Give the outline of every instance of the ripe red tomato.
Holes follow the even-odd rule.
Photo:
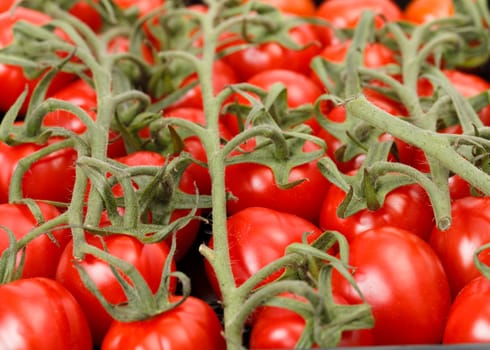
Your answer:
[[[472,280],[459,292],[454,300],[449,313],[443,337],[443,344],[458,344],[481,343],[490,343],[490,303],[488,303],[490,296],[490,280],[484,276],[479,276]]]
[[[239,82],[235,72],[231,66],[222,60],[215,60],[213,67],[213,90],[215,94],[218,93],[227,86]],[[198,85],[189,90],[188,92],[177,101],[170,106],[170,108],[186,107],[203,108],[201,85]],[[181,85],[181,88],[196,81],[197,79],[197,74],[192,74],[186,78]]]
[[[310,61],[322,50],[315,27],[310,24],[303,24],[292,28],[289,32],[289,38],[299,45],[304,46],[304,48],[297,50],[287,48],[276,42],[269,42],[239,50],[228,55],[223,58],[234,70],[241,81],[245,81],[257,74],[261,72],[276,69],[286,69],[301,73],[306,75],[310,73]],[[238,39],[232,43],[232,46],[246,44],[242,39]],[[294,5],[297,2],[289,2]]]
[[[269,306],[265,306],[259,308],[254,315],[253,323],[251,328],[249,349],[294,349],[305,327],[306,322],[303,317],[291,310],[284,308]],[[342,347],[368,346],[374,344],[372,332],[369,328],[362,330],[349,331],[343,332],[341,340],[337,346]],[[341,298],[334,296],[337,303],[343,303],[346,301]],[[288,294],[287,297],[296,298],[300,297]]]
[[[24,175],[22,179],[22,188],[24,197],[39,200],[47,200],[63,202],[70,202],[72,191],[75,179],[75,163],[77,158],[77,154],[75,150],[71,148],[65,148],[54,152],[42,158],[34,163]],[[28,143],[11,146],[0,141],[0,163],[4,169],[0,173],[0,202],[4,203],[8,202],[9,190],[13,173],[19,162],[23,158],[48,145],[40,145],[32,143]],[[49,143],[58,142],[54,138],[47,142]]]
[[[385,226],[394,226],[409,231],[425,240],[429,238],[434,225],[433,220],[433,213],[428,196],[423,188],[416,184],[399,187],[387,195],[383,206],[375,211],[364,210],[345,218],[339,218],[337,215],[337,209],[339,205],[345,197],[345,192],[336,186],[330,186],[324,199],[320,214],[320,227],[324,230],[336,230],[345,235],[348,241],[352,241],[356,236],[369,229],[379,228]]]
[[[97,96],[94,88],[82,79],[78,79],[65,86],[52,95],[53,98],[69,102],[81,108],[88,113],[91,118],[95,120],[97,116]],[[72,131],[78,134],[83,134],[86,130],[86,125],[77,117],[73,114],[65,110],[57,110],[46,114],[43,120],[43,125],[48,126],[58,126]],[[126,152],[123,138],[116,132],[110,129],[109,134],[109,142],[107,154],[111,158],[120,157],[126,154]]]
[[[375,345],[439,344],[441,340],[445,323],[451,300],[448,282],[441,263],[429,244],[410,232],[398,228],[386,226],[369,230],[359,235],[350,243],[349,264],[353,269],[351,274],[367,301],[371,306],[375,322],[373,332]],[[361,298],[349,282],[334,269],[332,277],[333,292],[345,298],[348,304],[362,303]]]
[[[381,27],[385,22],[392,21],[396,21],[402,19],[402,12],[398,5],[393,0],[325,0],[317,7],[316,16],[327,21],[336,28],[346,29],[351,28],[355,28],[364,10],[370,10],[374,12],[376,16],[376,26]],[[318,30],[321,39],[325,46],[337,41],[334,37],[331,29],[325,26],[321,26]]]
[[[29,92],[27,98],[21,110],[22,114],[26,112],[28,102],[33,90],[40,79],[29,79],[25,76],[21,67],[4,64],[0,64],[0,80],[9,88],[4,90],[0,99],[0,111],[5,112],[13,105],[16,100],[23,92],[27,85]],[[0,13],[0,26],[2,29],[0,35],[0,48],[5,48],[13,42],[13,26],[19,21],[25,21],[34,25],[42,26],[51,21],[50,17],[41,12],[20,6],[17,6],[14,11],[7,11]],[[62,73],[58,73],[51,83],[50,87],[48,90],[48,95],[53,93],[73,79],[72,74]]]
[[[287,0],[260,0],[259,2],[267,4],[272,6],[278,9],[284,13],[291,14],[304,17],[312,17],[315,13],[316,9],[316,5],[314,1],[310,0],[291,1]],[[248,0],[243,1],[248,3]]]
[[[289,175],[289,181],[293,182],[303,179],[307,180],[291,188],[285,189],[279,188],[274,178],[274,174],[270,168],[264,165],[252,163],[240,163],[227,166],[225,172],[225,183],[227,191],[231,192],[236,199],[230,199],[227,203],[228,214],[234,214],[248,207],[264,207],[290,213],[304,218],[315,224],[318,223],[321,205],[330,183],[322,174],[318,168],[316,160],[293,168]],[[307,141],[303,148],[303,152],[311,152],[317,150],[319,146]]]
[[[394,52],[380,43],[374,42],[366,45],[364,52],[364,66],[371,68],[379,67],[393,63],[397,63]],[[329,61],[336,62],[340,62],[344,61],[352,41],[350,40],[346,40],[325,47],[320,53],[320,56]]]
[[[249,207],[229,217],[227,223],[227,231],[230,250],[230,259],[232,263],[232,269],[237,286],[241,284],[261,268],[284,255],[286,247],[290,244],[302,241],[303,234],[307,232],[312,233],[307,237],[310,242],[317,238],[322,233],[319,228],[310,222],[297,216],[267,208],[255,207]],[[220,296],[220,289],[215,275],[209,263],[205,260],[205,269],[212,288],[216,294]],[[259,283],[259,287],[279,277],[283,271],[278,271]],[[213,237],[208,246],[213,247]]]
[[[204,112],[201,108],[189,107],[182,107],[178,108],[172,108],[164,111],[164,117],[175,117],[184,119],[202,125],[206,125],[206,120]],[[191,163],[185,171],[191,174],[195,181],[200,194],[211,194],[211,180],[209,172],[207,168],[197,163]],[[191,154],[195,159],[204,163],[207,163],[207,156],[201,141],[198,137],[193,134],[189,135],[184,132],[180,136],[183,140],[184,146],[183,150]],[[228,140],[232,138],[232,133],[227,128],[224,122],[220,120],[219,123],[219,128],[220,134],[223,139]]]
[[[184,302],[175,308],[153,317],[145,320],[130,322],[124,322],[114,321],[106,335],[102,344],[101,350],[118,350],[123,348],[129,350],[150,350],[167,348],[172,349],[186,349],[197,348],[205,350],[224,350],[226,346],[222,333],[222,327],[218,318],[214,311],[205,301],[189,295]],[[173,296],[170,301],[178,301],[181,297]]]
[[[69,10],[70,14],[76,17],[89,26],[93,31],[98,32],[102,29],[103,23],[101,16],[97,11],[90,3],[92,1],[84,0],[79,0]],[[136,7],[140,17],[145,15],[157,7],[161,6],[166,2],[163,0],[114,0],[115,5],[124,10],[128,9],[132,7]],[[95,2],[99,2],[99,0],[91,0]]]
[[[5,0],[0,3],[0,12],[4,12],[9,10],[13,4],[14,4],[15,0]]]
[[[22,274],[22,278],[35,277],[41,277],[54,278],[59,260],[64,248],[70,239],[71,235],[69,230],[60,228],[49,233],[55,238],[56,243],[51,240],[46,233],[40,235],[28,243],[26,247],[24,264]],[[4,203],[0,205],[0,252],[2,252],[9,246],[9,237],[3,227],[9,228],[13,233],[17,240],[23,237],[39,224],[27,205]],[[42,202],[37,203],[45,221],[52,219],[61,214],[55,206]],[[21,253],[19,251],[19,262]]]
[[[403,12],[403,19],[419,24],[425,23],[439,18],[449,17],[454,14],[454,9],[453,0],[412,0],[408,2],[408,3]]]
[[[314,81],[310,76],[287,69],[270,69],[259,73],[251,77],[247,82],[268,92],[275,83],[282,83],[287,89],[287,103],[289,108],[295,108],[307,104],[314,104],[318,98],[324,93],[323,88]],[[311,127],[314,134],[321,129],[314,117],[313,117],[304,122]],[[237,101],[241,104],[248,105],[250,104],[243,96],[238,96]],[[230,124],[226,124],[230,131],[240,129],[236,126],[231,125],[233,120],[229,118]]]
[[[445,231],[434,228],[430,237],[430,244],[438,255],[446,271],[453,296],[454,296],[470,281],[481,274],[474,264],[473,257],[476,250],[483,245],[490,242],[490,197],[464,197],[454,201],[452,204],[451,216],[452,214],[452,223],[449,229]],[[482,261],[486,264],[490,264],[490,254],[483,252],[479,256]]]
[[[187,225],[176,232],[176,250],[174,258],[177,262],[184,257],[191,247],[198,233],[200,225],[200,221],[196,220],[191,220]],[[165,163],[165,158],[160,153],[149,151],[137,151],[123,157],[116,158],[115,160],[126,165],[133,166],[140,166],[144,165],[155,166],[163,166]],[[189,194],[195,194],[194,177],[188,172],[184,172],[180,179],[179,188],[182,191]],[[170,222],[174,221],[190,213],[190,209],[177,209],[171,214]],[[123,191],[121,186],[118,184],[112,189],[115,196],[123,196]],[[172,237],[170,235],[165,241],[171,246]],[[195,215],[200,215],[202,210],[198,209]]]
[[[21,350],[38,349],[63,350],[69,349],[76,350],[93,350],[89,327],[83,311],[72,295],[60,284],[53,280],[39,277],[18,280],[0,286],[0,328],[0,349],[16,349]]]
[[[169,248],[165,242],[150,244],[144,244],[134,237],[123,235],[111,235],[102,237],[86,234],[87,243],[102,249],[101,239],[104,240],[108,253],[132,264],[144,278],[153,292],[157,290],[160,282],[164,265],[169,253]],[[73,242],[70,241],[63,252],[57,269],[56,280],[65,286],[73,295],[82,307],[86,315],[91,331],[94,344],[99,345],[113,320],[98,300],[84,285],[74,264],[73,249]],[[108,301],[113,304],[123,303],[127,300],[123,290],[107,263],[91,255],[86,255],[83,259],[77,262],[88,274],[93,280],[96,286]],[[174,291],[176,285],[172,284],[170,292]]]

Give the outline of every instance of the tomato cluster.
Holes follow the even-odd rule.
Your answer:
[[[60,3],[27,1],[0,3],[0,80],[7,87],[1,97],[0,170],[0,348],[5,349],[154,349],[297,348],[341,346],[490,343],[488,249],[483,249],[490,241],[490,204],[488,182],[488,128],[490,124],[490,81],[476,73],[488,62],[488,6],[469,0],[461,7],[450,1],[408,1],[407,7],[391,0],[213,1],[188,5],[166,0],[83,0]]]

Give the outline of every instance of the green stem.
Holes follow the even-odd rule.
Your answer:
[[[445,135],[422,129],[398,118],[393,118],[393,116],[370,103],[365,97],[361,95],[346,102],[346,107],[349,112],[379,129],[389,133],[398,138],[421,149],[428,155],[440,161],[446,168],[459,175],[476,188],[490,196],[490,176],[458,154],[450,145]]]

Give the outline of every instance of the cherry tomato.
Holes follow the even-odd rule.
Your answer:
[[[164,117],[175,117],[185,119],[204,126],[206,123],[204,112],[201,108],[189,107],[181,107],[179,108],[172,108],[164,111]],[[211,194],[211,180],[208,169],[197,163],[191,163],[185,171],[189,172],[195,180],[198,189],[200,194]],[[195,159],[204,163],[207,163],[207,155],[200,139],[193,134],[189,135],[182,133],[181,137],[183,138],[184,148],[183,150],[191,154]],[[232,138],[232,133],[229,131],[224,122],[220,120],[219,123],[219,128],[220,134],[223,139],[228,140]]]
[[[448,282],[444,270],[440,261],[430,245],[409,231],[393,227],[386,226],[372,229],[360,234],[350,243],[349,256],[349,264],[352,268],[352,275],[367,302],[371,306],[375,322],[373,330],[375,345],[439,344],[442,338],[446,317],[450,306],[451,298]],[[348,304],[362,303],[361,298],[350,283],[335,270],[332,276],[333,292],[345,298]]]
[[[77,154],[75,150],[71,148],[65,148],[54,152],[43,157],[34,163],[24,175],[22,179],[22,188],[24,197],[40,200],[48,200],[62,202],[70,202],[72,191],[75,179],[75,163],[77,158]],[[54,139],[50,139],[47,144],[42,145],[27,143],[11,146],[0,141],[0,163],[4,169],[0,173],[0,202],[4,203],[8,202],[9,190],[12,177],[14,170],[18,165],[21,159],[45,147],[49,144],[58,141]]]
[[[233,274],[237,285],[241,285],[246,280],[260,269],[269,263],[283,256],[288,245],[295,242],[301,242],[304,233],[309,231],[308,239],[310,243],[322,233],[319,228],[308,221],[297,216],[267,208],[255,207],[249,207],[229,217],[227,223],[227,230]],[[216,294],[221,295],[216,277],[209,263],[205,261],[205,269],[212,288]],[[279,271],[260,282],[259,287],[279,277],[283,271]],[[208,245],[212,248],[214,244],[212,237]]]
[[[291,188],[282,189],[277,185],[272,170],[268,167],[260,164],[250,163],[240,163],[227,166],[225,172],[225,182],[226,188],[235,197],[227,202],[228,214],[234,214],[248,207],[265,207],[293,214],[304,218],[316,224],[319,218],[321,205],[330,183],[322,174],[318,168],[316,160],[293,168],[289,175],[289,182],[307,179],[301,183]],[[303,152],[310,152],[319,149],[316,145],[307,141],[303,148]]]
[[[277,83],[282,83],[287,89],[287,103],[289,108],[295,108],[307,104],[314,104],[319,96],[324,92],[321,86],[316,83],[310,76],[287,69],[271,69],[259,73],[251,77],[247,82],[268,92],[272,86]],[[304,122],[311,127],[314,134],[321,129],[314,117],[313,117]],[[239,130],[237,126],[233,126],[233,119],[230,118],[226,125],[230,131]],[[241,104],[249,105],[249,103],[244,97],[238,96],[237,101]]]
[[[470,281],[457,295],[451,307],[448,317],[443,338],[443,344],[451,344],[490,343],[490,305],[488,302],[490,295],[490,282],[486,276],[479,276]]]
[[[92,1],[99,2],[99,0],[79,0],[69,10],[70,14],[76,17],[89,26],[94,32],[100,32],[103,26],[103,21],[100,15],[90,2]],[[115,5],[124,10],[128,9],[132,7],[136,7],[140,17],[145,15],[157,7],[161,6],[166,2],[163,0],[113,0]]]
[[[402,12],[398,5],[393,0],[324,0],[318,7],[316,13],[316,17],[326,20],[336,28],[346,29],[349,28],[355,28],[364,10],[370,10],[374,12],[376,16],[376,25],[379,29],[386,21],[396,21],[402,19]],[[337,41],[332,32],[332,30],[325,26],[320,26],[318,29],[321,40],[325,46]]]
[[[218,318],[214,311],[205,301],[189,295],[184,302],[175,308],[153,317],[145,320],[130,322],[124,322],[114,321],[106,335],[102,344],[101,350],[118,350],[123,348],[129,350],[177,349],[189,349],[197,347],[204,350],[224,350],[226,346],[222,333],[222,327]],[[178,301],[181,297],[173,296],[170,301]]]
[[[0,328],[0,348],[5,349],[27,350],[37,349],[64,350],[68,349],[77,350],[93,350],[92,341],[86,318],[80,306],[72,295],[60,284],[52,279],[37,277],[17,280],[0,286]]]
[[[375,211],[371,211],[366,209],[345,218],[341,218],[337,216],[337,209],[339,205],[345,197],[345,193],[339,187],[331,185],[328,190],[323,202],[320,214],[320,227],[324,230],[336,230],[345,235],[348,241],[352,241],[356,236],[369,229],[379,228],[385,226],[394,226],[411,232],[425,240],[429,238],[434,225],[433,220],[433,211],[428,197],[424,189],[417,184],[401,186],[388,194],[382,207]]]
[[[22,274],[22,278],[35,277],[41,277],[54,278],[59,260],[64,248],[71,237],[69,230],[60,228],[49,233],[57,242],[52,241],[48,234],[44,233],[38,236],[28,243],[26,247],[24,264]],[[0,205],[0,252],[2,252],[9,246],[9,236],[3,227],[10,229],[18,241],[27,234],[39,224],[35,217],[27,205],[22,204],[4,203]],[[44,220],[47,221],[60,215],[60,211],[54,206],[40,201],[38,205]],[[21,252],[18,253],[20,262]]]
[[[261,72],[276,69],[286,69],[305,74],[309,74],[310,70],[310,61],[320,52],[321,47],[316,30],[311,24],[303,24],[292,28],[289,32],[289,38],[299,45],[304,46],[302,49],[289,49],[276,42],[269,42],[239,50],[228,55],[223,58],[234,70],[240,80],[245,81],[257,74]],[[245,41],[236,39],[232,45],[245,44]],[[297,2],[289,2],[294,5]]]
[[[200,221],[196,220],[191,220],[187,225],[176,232],[176,251],[174,257],[176,261],[180,260],[186,255],[193,243],[198,233],[200,225]],[[115,160],[129,166],[140,166],[144,165],[155,166],[163,166],[165,163],[165,157],[156,152],[148,151],[137,151],[123,157],[116,158]],[[179,188],[182,191],[189,194],[195,194],[194,179],[190,172],[184,172],[180,179]],[[177,209],[171,214],[170,222],[174,221],[188,214],[191,210],[183,209]],[[112,189],[115,196],[123,196],[123,191],[121,186],[118,184]],[[170,245],[172,241],[172,237],[168,237],[165,241]],[[197,209],[196,215],[200,215],[201,210]]]
[[[5,112],[14,104],[17,99],[23,92],[26,86],[29,90],[27,98],[21,109],[21,114],[25,113],[27,109],[27,105],[33,90],[40,79],[30,79],[25,76],[21,67],[4,64],[0,64],[0,81],[7,85],[9,89],[5,89],[0,98],[0,111]],[[5,48],[14,41],[13,30],[14,25],[19,21],[25,21],[34,25],[41,26],[50,22],[52,18],[41,12],[20,6],[17,6],[14,11],[7,11],[0,13],[0,26],[2,29],[0,35],[0,48]],[[73,75],[61,72],[57,74],[51,83],[47,93],[50,95],[73,79]]]
[[[425,23],[439,18],[449,17],[454,14],[454,9],[453,0],[412,0],[408,2],[408,3],[403,12],[403,18],[409,21],[414,23],[419,24]]]
[[[215,94],[219,92],[229,85],[239,82],[235,72],[231,66],[222,60],[215,60],[213,67],[213,90]],[[200,84],[191,89],[177,101],[170,106],[172,108],[184,107],[203,108],[202,99],[202,92]],[[183,87],[197,80],[197,74],[192,74],[186,78],[181,85]]]
[[[73,254],[73,241],[70,241],[63,252],[57,269],[56,280],[62,284],[71,292],[82,307],[87,317],[94,343],[96,345],[100,344],[113,319],[94,295],[84,285],[75,266],[75,262],[87,272],[92,279],[96,286],[108,301],[113,304],[122,303],[127,300],[122,287],[114,275],[108,263],[88,254],[81,260],[75,261]],[[108,253],[133,265],[144,278],[153,292],[157,290],[160,282],[164,265],[169,253],[169,248],[165,242],[150,244],[144,244],[135,238],[130,236],[116,234],[103,237],[86,234],[87,243],[102,250],[102,238]],[[170,293],[174,291],[175,285],[171,284]],[[176,270],[174,264],[172,270]]]
[[[305,17],[311,17],[315,14],[316,8],[316,3],[311,0],[292,1],[284,0],[260,0],[259,2],[265,3],[274,7],[285,13]],[[248,3],[248,0],[243,1]]]
[[[14,4],[15,0],[5,0],[0,3],[0,12],[4,12],[9,10],[13,4]]]
[[[452,221],[450,228],[445,231],[434,228],[430,237],[430,244],[438,255],[446,271],[453,296],[454,296],[471,280],[481,274],[473,263],[473,257],[476,250],[484,244],[490,242],[490,197],[473,197],[469,196],[458,199],[453,202],[451,211]],[[481,260],[486,264],[490,263],[490,255],[483,252],[480,255]]]
[[[258,309],[254,316],[253,323],[251,328],[249,349],[293,349],[296,345],[305,327],[306,322],[303,317],[291,310],[285,308],[270,306],[263,306]],[[365,346],[374,344],[372,332],[369,328],[363,330],[347,331],[343,333],[338,347],[353,346]],[[341,297],[334,296],[337,303],[346,303]],[[283,296],[294,298],[302,298],[289,294]]]

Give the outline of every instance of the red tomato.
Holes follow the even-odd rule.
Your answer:
[[[488,301],[490,297],[490,282],[486,276],[479,276],[469,282],[457,295],[452,305],[449,313],[443,338],[443,344],[490,343],[490,304]]]
[[[104,240],[108,253],[132,264],[144,278],[153,292],[157,290],[160,283],[163,267],[168,256],[169,249],[166,243],[144,244],[134,237],[123,235],[111,235],[103,237],[92,235],[86,235],[87,243],[102,249],[101,239]],[[73,249],[73,243],[71,240],[64,250],[57,269],[56,280],[65,286],[74,296],[82,307],[87,317],[95,345],[100,344],[113,319],[98,300],[84,285],[74,264]],[[83,259],[76,262],[87,272],[106,299],[113,304],[126,302],[126,297],[121,286],[107,263],[91,255],[86,255]],[[174,292],[175,284],[170,291]]]
[[[0,348],[5,349],[27,350],[34,349],[67,350],[93,350],[92,341],[86,318],[80,306],[69,292],[60,284],[53,280],[39,277],[35,278],[22,279],[0,286],[0,328]]]
[[[402,19],[402,11],[394,1],[390,0],[324,0],[317,9],[316,16],[329,22],[336,28],[346,29],[349,28],[355,28],[360,18],[363,11],[370,10],[374,12],[376,16],[376,26],[381,27],[386,21],[396,21]],[[325,46],[337,41],[333,36],[332,30],[325,26],[319,27],[320,37]]]
[[[15,0],[5,0],[0,3],[0,12],[4,12],[9,10],[13,4],[14,4]]]
[[[373,42],[366,45],[364,53],[364,65],[370,68],[381,67],[388,64],[397,63],[394,53],[387,47],[379,43]],[[328,61],[337,62],[343,62],[346,56],[352,41],[350,39],[327,46],[321,51],[319,55]]]
[[[60,228],[49,233],[55,238],[56,243],[51,240],[46,233],[40,235],[28,243],[26,247],[24,264],[22,274],[22,278],[35,277],[41,277],[54,278],[59,260],[64,248],[71,237],[69,230]],[[9,246],[9,238],[7,233],[2,227],[10,228],[17,240],[23,237],[38,225],[38,223],[28,206],[21,204],[14,204],[4,203],[0,205],[0,247],[0,252],[2,252]],[[60,215],[59,209],[49,204],[39,201],[38,205],[45,221],[52,219]],[[19,251],[19,262],[21,253]]]
[[[200,225],[200,221],[196,220],[192,220],[187,225],[176,232],[176,250],[174,258],[177,261],[181,260],[190,249],[198,233]],[[165,159],[160,153],[149,151],[137,151],[126,156],[114,159],[117,161],[129,166],[140,166],[144,165],[155,166],[163,166],[165,163]],[[184,192],[190,194],[194,194],[195,192],[194,179],[190,172],[184,172],[180,180],[179,189]],[[188,214],[191,210],[183,209],[177,209],[172,214],[170,221],[174,221]],[[124,194],[122,188],[119,184],[113,187],[113,193],[117,196],[121,196]],[[169,245],[172,243],[172,238],[170,235],[166,240]],[[196,215],[200,215],[201,210],[197,210]]]
[[[75,163],[77,158],[77,154],[75,150],[71,148],[66,148],[54,152],[36,161],[24,175],[22,181],[22,188],[24,197],[33,199],[66,202],[70,201],[75,178]],[[28,143],[12,146],[0,142],[0,163],[4,169],[0,173],[0,203],[8,202],[8,194],[13,173],[19,162],[23,158],[47,146]],[[49,143],[57,142],[53,138]]]
[[[321,86],[317,84],[314,80],[307,75],[286,69],[273,69],[264,71],[253,76],[246,82],[250,84],[258,87],[268,92],[272,86],[277,83],[282,83],[287,89],[287,101],[288,107],[293,108],[306,104],[314,104],[319,96],[321,96],[324,92]],[[313,129],[313,133],[316,133],[320,128],[320,127],[314,117],[313,117],[305,122]],[[250,104],[244,97],[239,96],[237,101],[242,104],[248,105]],[[235,125],[226,124],[231,131],[239,129],[236,125]]]
[[[83,109],[89,114],[91,118],[95,120],[97,116],[97,98],[95,90],[87,83],[83,80],[79,79],[67,85],[52,95],[53,98],[69,102]],[[65,128],[78,134],[83,134],[86,130],[86,125],[73,114],[65,110],[56,110],[45,115],[43,121],[43,125],[48,126],[56,126]],[[110,158],[120,157],[126,154],[124,142],[121,136],[116,132],[110,129],[109,134],[109,143],[107,153]]]
[[[310,0],[291,1],[287,0],[260,0],[259,2],[267,4],[272,6],[278,9],[284,13],[286,13],[304,17],[312,17],[315,13],[316,9],[316,5],[314,1]],[[248,3],[248,0],[243,1]]]
[[[428,239],[434,225],[433,220],[433,213],[428,196],[423,188],[416,184],[399,187],[387,195],[383,206],[375,211],[364,210],[345,218],[339,218],[337,215],[337,209],[339,205],[345,197],[345,192],[336,186],[330,186],[324,199],[320,214],[320,227],[324,230],[336,230],[345,235],[348,241],[352,241],[356,236],[369,229],[379,228],[385,226],[394,226],[411,232],[425,240]]]
[[[284,308],[269,306],[265,306],[259,308],[254,317],[250,335],[250,340],[249,349],[294,349],[305,327],[306,322],[304,318],[297,313],[288,309]],[[350,346],[365,346],[374,344],[372,332],[369,328],[364,330],[347,331],[342,334],[342,338],[340,342],[337,346],[341,347]],[[337,303],[342,303],[346,301],[341,298],[335,297]],[[295,298],[295,296],[289,295],[289,297]]]
[[[218,93],[227,86],[239,82],[235,72],[229,65],[222,60],[215,60],[213,67],[213,90],[215,94]],[[203,108],[202,101],[202,92],[200,84],[191,89],[182,97],[180,99],[170,106],[171,108],[184,107]],[[197,78],[197,74],[192,74],[187,77],[181,85],[183,87],[194,82]]]
[[[307,179],[301,183],[289,189],[282,189],[278,187],[271,169],[264,165],[252,163],[240,163],[227,166],[225,172],[225,181],[226,189],[237,199],[230,199],[227,203],[228,214],[234,214],[248,207],[264,207],[290,213],[304,218],[313,223],[318,223],[321,205],[330,183],[318,169],[316,160],[293,168],[289,175],[289,182]],[[311,152],[317,150],[319,146],[307,141],[303,148],[303,152]]]
[[[427,243],[407,230],[386,226],[366,231],[358,236],[350,243],[349,264],[353,269],[352,275],[367,301],[371,306],[375,322],[373,333],[376,345],[437,344],[441,341],[446,318],[450,306],[451,298],[448,282],[443,268],[436,254]],[[345,298],[349,304],[362,303],[361,299],[350,283],[335,270],[332,276],[333,292]]]
[[[25,113],[27,108],[27,104],[34,88],[38,84],[39,79],[30,80],[25,76],[21,67],[4,64],[0,64],[0,81],[7,85],[9,89],[5,89],[0,99],[0,111],[5,112],[13,105],[16,100],[23,92],[27,85],[29,89],[28,96],[20,112]],[[43,13],[38,11],[19,6],[13,11],[8,11],[0,13],[0,26],[2,29],[0,35],[0,48],[4,48],[13,42],[13,26],[19,21],[25,21],[34,25],[42,26],[50,22],[51,18]],[[52,82],[48,91],[49,96],[74,78],[71,74],[59,73]]]
[[[287,48],[276,42],[270,42],[250,47],[231,53],[223,58],[234,70],[240,80],[245,81],[257,74],[261,72],[276,69],[286,69],[305,74],[310,74],[310,61],[320,52],[321,48],[315,28],[310,24],[303,24],[292,28],[289,32],[290,39],[299,45],[306,47],[298,50]],[[245,44],[245,41],[238,39],[231,45],[238,45]],[[297,2],[289,2],[294,5]]]
[[[165,110],[164,117],[175,117],[184,119],[202,125],[206,125],[206,120],[204,112],[201,108],[189,107],[179,107]],[[186,171],[190,173],[195,180],[200,194],[211,194],[211,180],[208,169],[196,163],[191,163],[188,167]],[[184,150],[192,155],[195,159],[204,163],[207,163],[207,156],[201,141],[196,135],[186,135],[184,132],[182,136],[184,144]],[[219,125],[220,134],[222,138],[228,140],[232,138],[232,135],[223,122],[220,120]]]
[[[222,333],[222,327],[218,318],[213,309],[202,300],[189,295],[184,302],[175,308],[161,314],[145,320],[130,322],[113,322],[102,344],[101,350],[118,350],[123,348],[127,350],[182,349],[198,348],[204,350],[224,350],[226,346]],[[170,301],[177,301],[182,297],[173,297]]]
[[[99,2],[99,0],[80,0],[73,5],[69,10],[70,14],[76,17],[89,26],[93,31],[97,32],[101,30],[103,25],[103,22],[101,17],[97,11],[89,2]],[[132,7],[136,7],[140,17],[145,15],[157,7],[161,6],[166,2],[163,0],[113,0],[115,5],[124,10]]]
[[[471,280],[481,274],[473,263],[473,257],[476,250],[484,244],[490,242],[490,197],[464,197],[454,201],[452,204],[451,216],[452,214],[452,223],[449,229],[445,231],[440,231],[435,227],[430,237],[430,244],[438,255],[446,271],[453,296],[454,296]],[[490,264],[490,254],[483,252],[479,256],[482,261],[486,264]]]
[[[323,128],[318,131],[316,135],[324,140],[327,146],[327,155],[333,160],[334,160],[339,170],[345,173],[358,169],[362,164],[365,158],[365,154],[360,154],[349,160],[344,161],[335,154],[343,144],[340,140]],[[394,116],[399,116],[403,115],[402,107],[396,102],[381,94],[369,89],[364,89],[364,94],[369,101],[378,107]],[[336,105],[324,114],[329,121],[337,123],[343,123],[346,119],[346,110],[344,105]],[[383,134],[380,138],[388,138],[387,134]]]
[[[293,243],[302,241],[303,233],[308,232],[312,233],[307,237],[310,242],[319,237],[321,233],[320,229],[307,220],[291,214],[277,211],[272,209],[257,207],[249,207],[229,217],[227,223],[227,231],[230,250],[230,259],[232,263],[232,269],[237,286],[241,284],[261,268],[284,255],[286,247]],[[221,295],[216,277],[206,259],[205,265],[206,273],[215,294]],[[259,287],[279,277],[283,271],[278,271],[259,283]],[[208,246],[213,247],[213,237]]]
[[[412,0],[408,2],[408,3],[403,12],[403,17],[407,20],[414,23],[419,24],[425,23],[439,18],[449,17],[454,14],[454,9],[453,0]]]

